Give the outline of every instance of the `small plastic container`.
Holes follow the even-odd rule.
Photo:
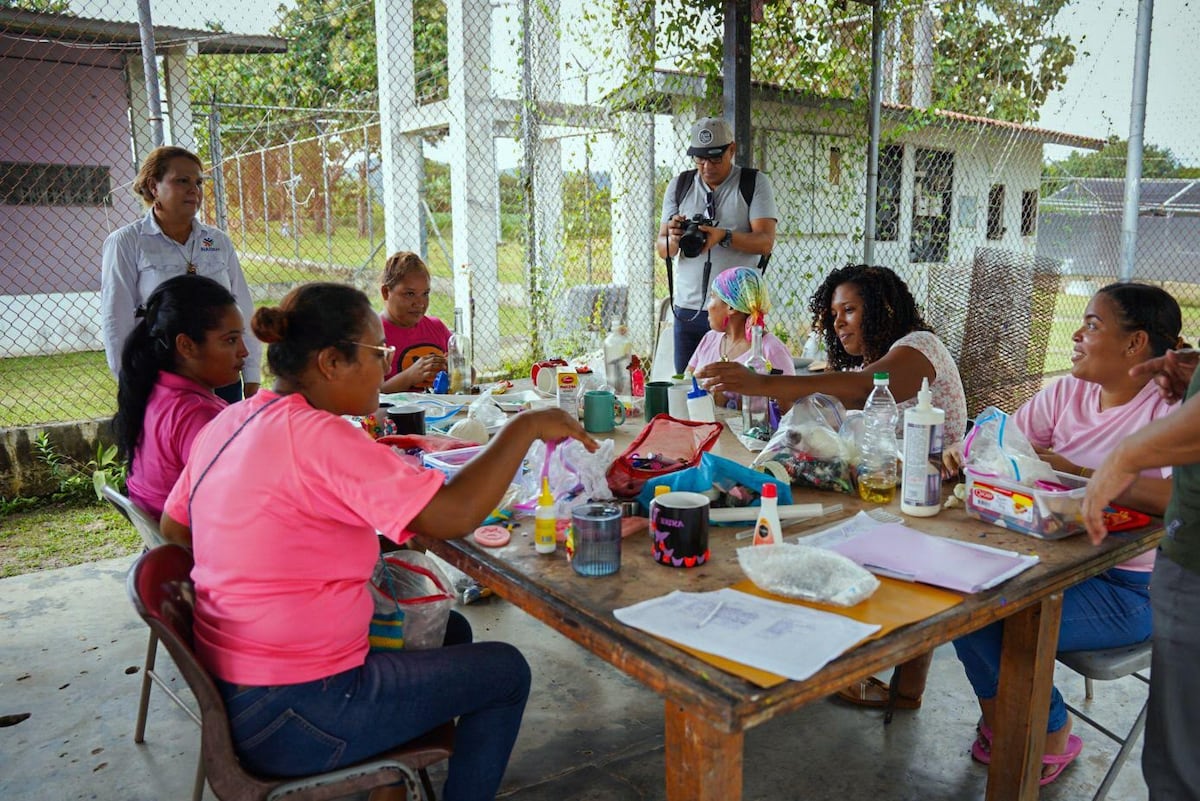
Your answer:
[[[965,509],[968,515],[1004,528],[1048,540],[1060,539],[1084,531],[1081,510],[1088,483],[1085,478],[1055,471],[1058,481],[1065,489],[1032,488],[1002,477],[980,474],[968,467],[965,471],[967,482]]]
[[[621,511],[619,506],[611,503],[587,503],[576,507],[572,511],[571,533],[568,542],[567,551],[574,571],[581,576],[594,577],[611,575],[620,569],[621,525]]]
[[[423,453],[422,462],[426,467],[438,470],[444,474],[448,480],[461,470],[464,465],[485,449],[483,445],[476,446],[432,453]],[[521,469],[520,467],[512,480],[520,479]]]

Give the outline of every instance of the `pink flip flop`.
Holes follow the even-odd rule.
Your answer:
[[[1053,770],[1048,774],[1043,776],[1039,781],[1039,786],[1045,786],[1056,780],[1067,766],[1073,762],[1081,753],[1083,745],[1081,738],[1071,733],[1068,739],[1067,750],[1061,754],[1047,754],[1043,756],[1042,761],[1043,766],[1053,766]]]
[[[972,744],[971,751],[972,758],[981,763],[986,765],[990,764],[991,758],[990,749],[993,736],[993,732],[981,718],[977,725],[977,735]]]

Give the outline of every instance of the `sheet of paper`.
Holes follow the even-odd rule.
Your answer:
[[[846,541],[864,531],[884,524],[872,518],[863,511],[859,511],[856,515],[831,526],[810,534],[803,535],[794,539],[794,542],[815,547],[829,548],[836,544]]]
[[[873,572],[910,581],[918,581],[966,593],[973,593],[988,589],[1036,564],[1039,558],[1035,556],[929,535],[895,522],[865,529],[844,540],[823,546],[843,554]]]
[[[806,679],[826,664],[878,630],[878,625],[862,623],[840,615],[757,597],[730,589],[712,592],[690,593],[678,591],[614,611],[616,618],[625,624],[671,641],[796,680]]]

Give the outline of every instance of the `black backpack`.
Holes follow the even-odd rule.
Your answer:
[[[751,204],[756,186],[758,169],[743,167],[739,179],[739,190],[748,208]],[[692,185],[697,174],[696,168],[682,171],[677,178],[675,188],[675,204],[678,209],[688,190]],[[668,285],[670,301],[673,306],[673,264],[672,257],[668,254],[665,260],[667,271]],[[764,275],[770,258],[769,254],[760,256],[757,267]],[[710,264],[705,264],[704,285],[708,285]]]

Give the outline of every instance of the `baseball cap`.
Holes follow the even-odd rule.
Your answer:
[[[711,157],[720,155],[734,139],[732,127],[723,119],[715,117],[708,117],[698,120],[692,127],[690,144],[686,155],[693,156]]]

